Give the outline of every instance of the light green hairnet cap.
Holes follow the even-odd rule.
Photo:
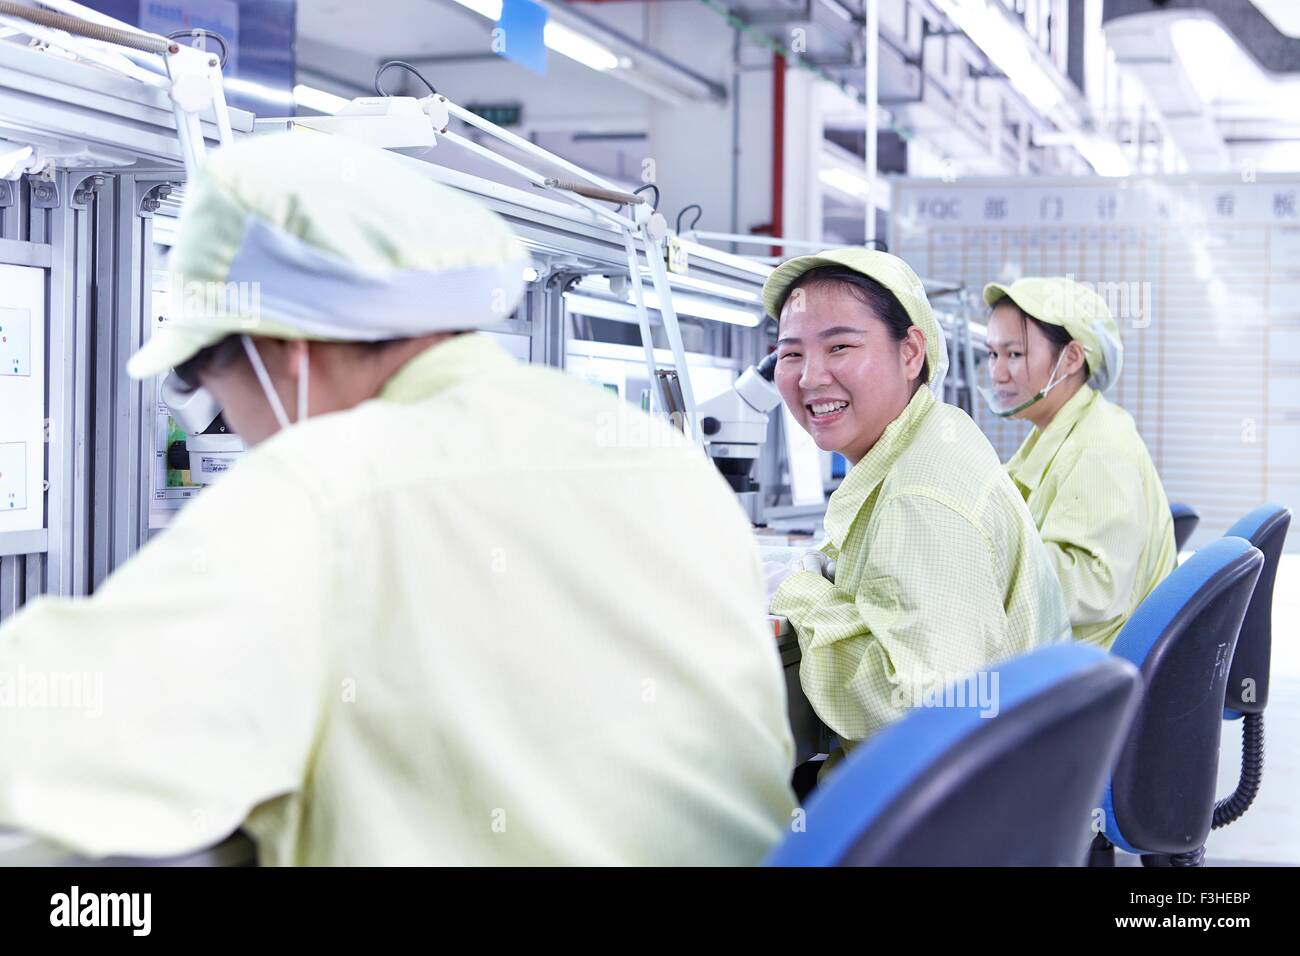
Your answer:
[[[164,372],[231,334],[328,341],[376,341],[490,326],[507,319],[521,299],[528,256],[503,219],[472,198],[421,174],[414,162],[342,137],[310,132],[249,137],[212,153],[194,182],[188,183],[169,265],[171,306],[167,320],[128,362],[128,373],[137,379]]]
[[[924,333],[929,380],[928,385],[937,396],[942,396],[942,387],[948,366],[947,349],[941,328],[934,314],[919,277],[902,258],[882,251],[860,247],[844,247],[788,259],[772,272],[763,287],[763,303],[768,314],[777,319],[787,291],[806,272],[825,266],[841,266],[877,281],[895,295],[913,323]]]
[[[991,307],[1006,296],[1024,312],[1037,320],[1062,327],[1084,348],[1088,368],[1090,373],[1089,384],[1104,392],[1117,381],[1122,369],[1123,349],[1116,322],[1106,302],[1097,292],[1086,285],[1066,277],[1023,277],[1009,284],[990,283],[985,286],[983,292],[985,302]]]

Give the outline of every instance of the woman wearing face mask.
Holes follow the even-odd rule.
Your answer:
[[[987,284],[984,299],[992,308],[987,337],[991,388],[981,390],[995,414],[1028,420],[1035,426],[1006,467],[1028,505],[1064,593],[1075,638],[1108,649],[1134,610],[1177,563],[1170,509],[1156,469],[1130,415],[1100,394],[1116,382],[1122,367],[1122,347],[1115,322],[1106,304],[1094,291],[1068,278],[1025,277],[1009,285]]]
[[[802,651],[801,683],[812,705],[848,748],[890,723],[946,682],[1043,644],[1068,638],[1069,628],[1059,589],[1028,512],[987,440],[965,413],[938,400],[947,359],[940,331],[918,278],[900,258],[878,251],[852,247],[789,260],[775,271],[764,288],[765,308],[780,320],[775,382],[793,416],[823,450],[840,451],[853,466],[831,498],[825,517],[826,542],[808,563],[823,570],[803,570],[786,577],[772,596],[772,611],[790,618]]]

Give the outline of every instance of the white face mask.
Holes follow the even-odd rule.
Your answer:
[[[241,335],[241,341],[250,363],[277,420],[282,429],[287,429],[291,424],[278,394],[275,389],[255,344],[249,336]],[[301,422],[308,416],[308,387],[309,365],[307,351],[305,347],[300,356],[297,395],[297,412],[296,421]]]

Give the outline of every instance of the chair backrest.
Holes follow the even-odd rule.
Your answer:
[[[1251,511],[1232,526],[1226,534],[1247,540],[1263,554],[1264,564],[1244,617],[1226,688],[1224,718],[1233,719],[1245,713],[1262,713],[1267,702],[1271,651],[1271,621],[1274,585],[1281,554],[1291,519],[1291,510],[1279,505],[1266,504]]]
[[[939,689],[947,706],[919,707],[855,750],[808,802],[803,830],[796,828],[770,858],[769,865],[1080,865],[1091,837],[1090,816],[1135,711],[1141,682],[1134,667],[1090,646],[1068,643],[1041,648]]]
[[[1176,549],[1181,552],[1185,544],[1199,523],[1199,515],[1191,506],[1181,503],[1170,503],[1170,509],[1173,520]]]
[[[1106,837],[1126,851],[1168,854],[1189,852],[1202,846],[1210,828],[1214,802],[1224,689],[1245,610],[1263,564],[1263,555],[1242,538],[1224,537],[1199,550],[1161,582],[1133,614],[1113,644],[1112,653],[1139,666],[1144,680],[1142,703],[1103,799]]]

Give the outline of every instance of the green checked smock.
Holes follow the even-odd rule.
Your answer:
[[[797,632],[802,653],[801,684],[815,710],[848,748],[897,719],[909,707],[923,701],[926,688],[1071,635],[1061,590],[1029,513],[985,437],[962,410],[936,401],[929,390],[921,387],[867,455],[852,468],[830,500],[825,519],[826,553],[837,560],[834,584],[815,572],[799,572],[786,579],[773,597],[772,611],[788,617]]]
[[[1035,428],[1006,466],[1027,503],[1065,596],[1075,639],[1108,649],[1136,608],[1178,563],[1170,509],[1159,475],[1130,415],[1086,384],[1064,404],[1044,430]]]

